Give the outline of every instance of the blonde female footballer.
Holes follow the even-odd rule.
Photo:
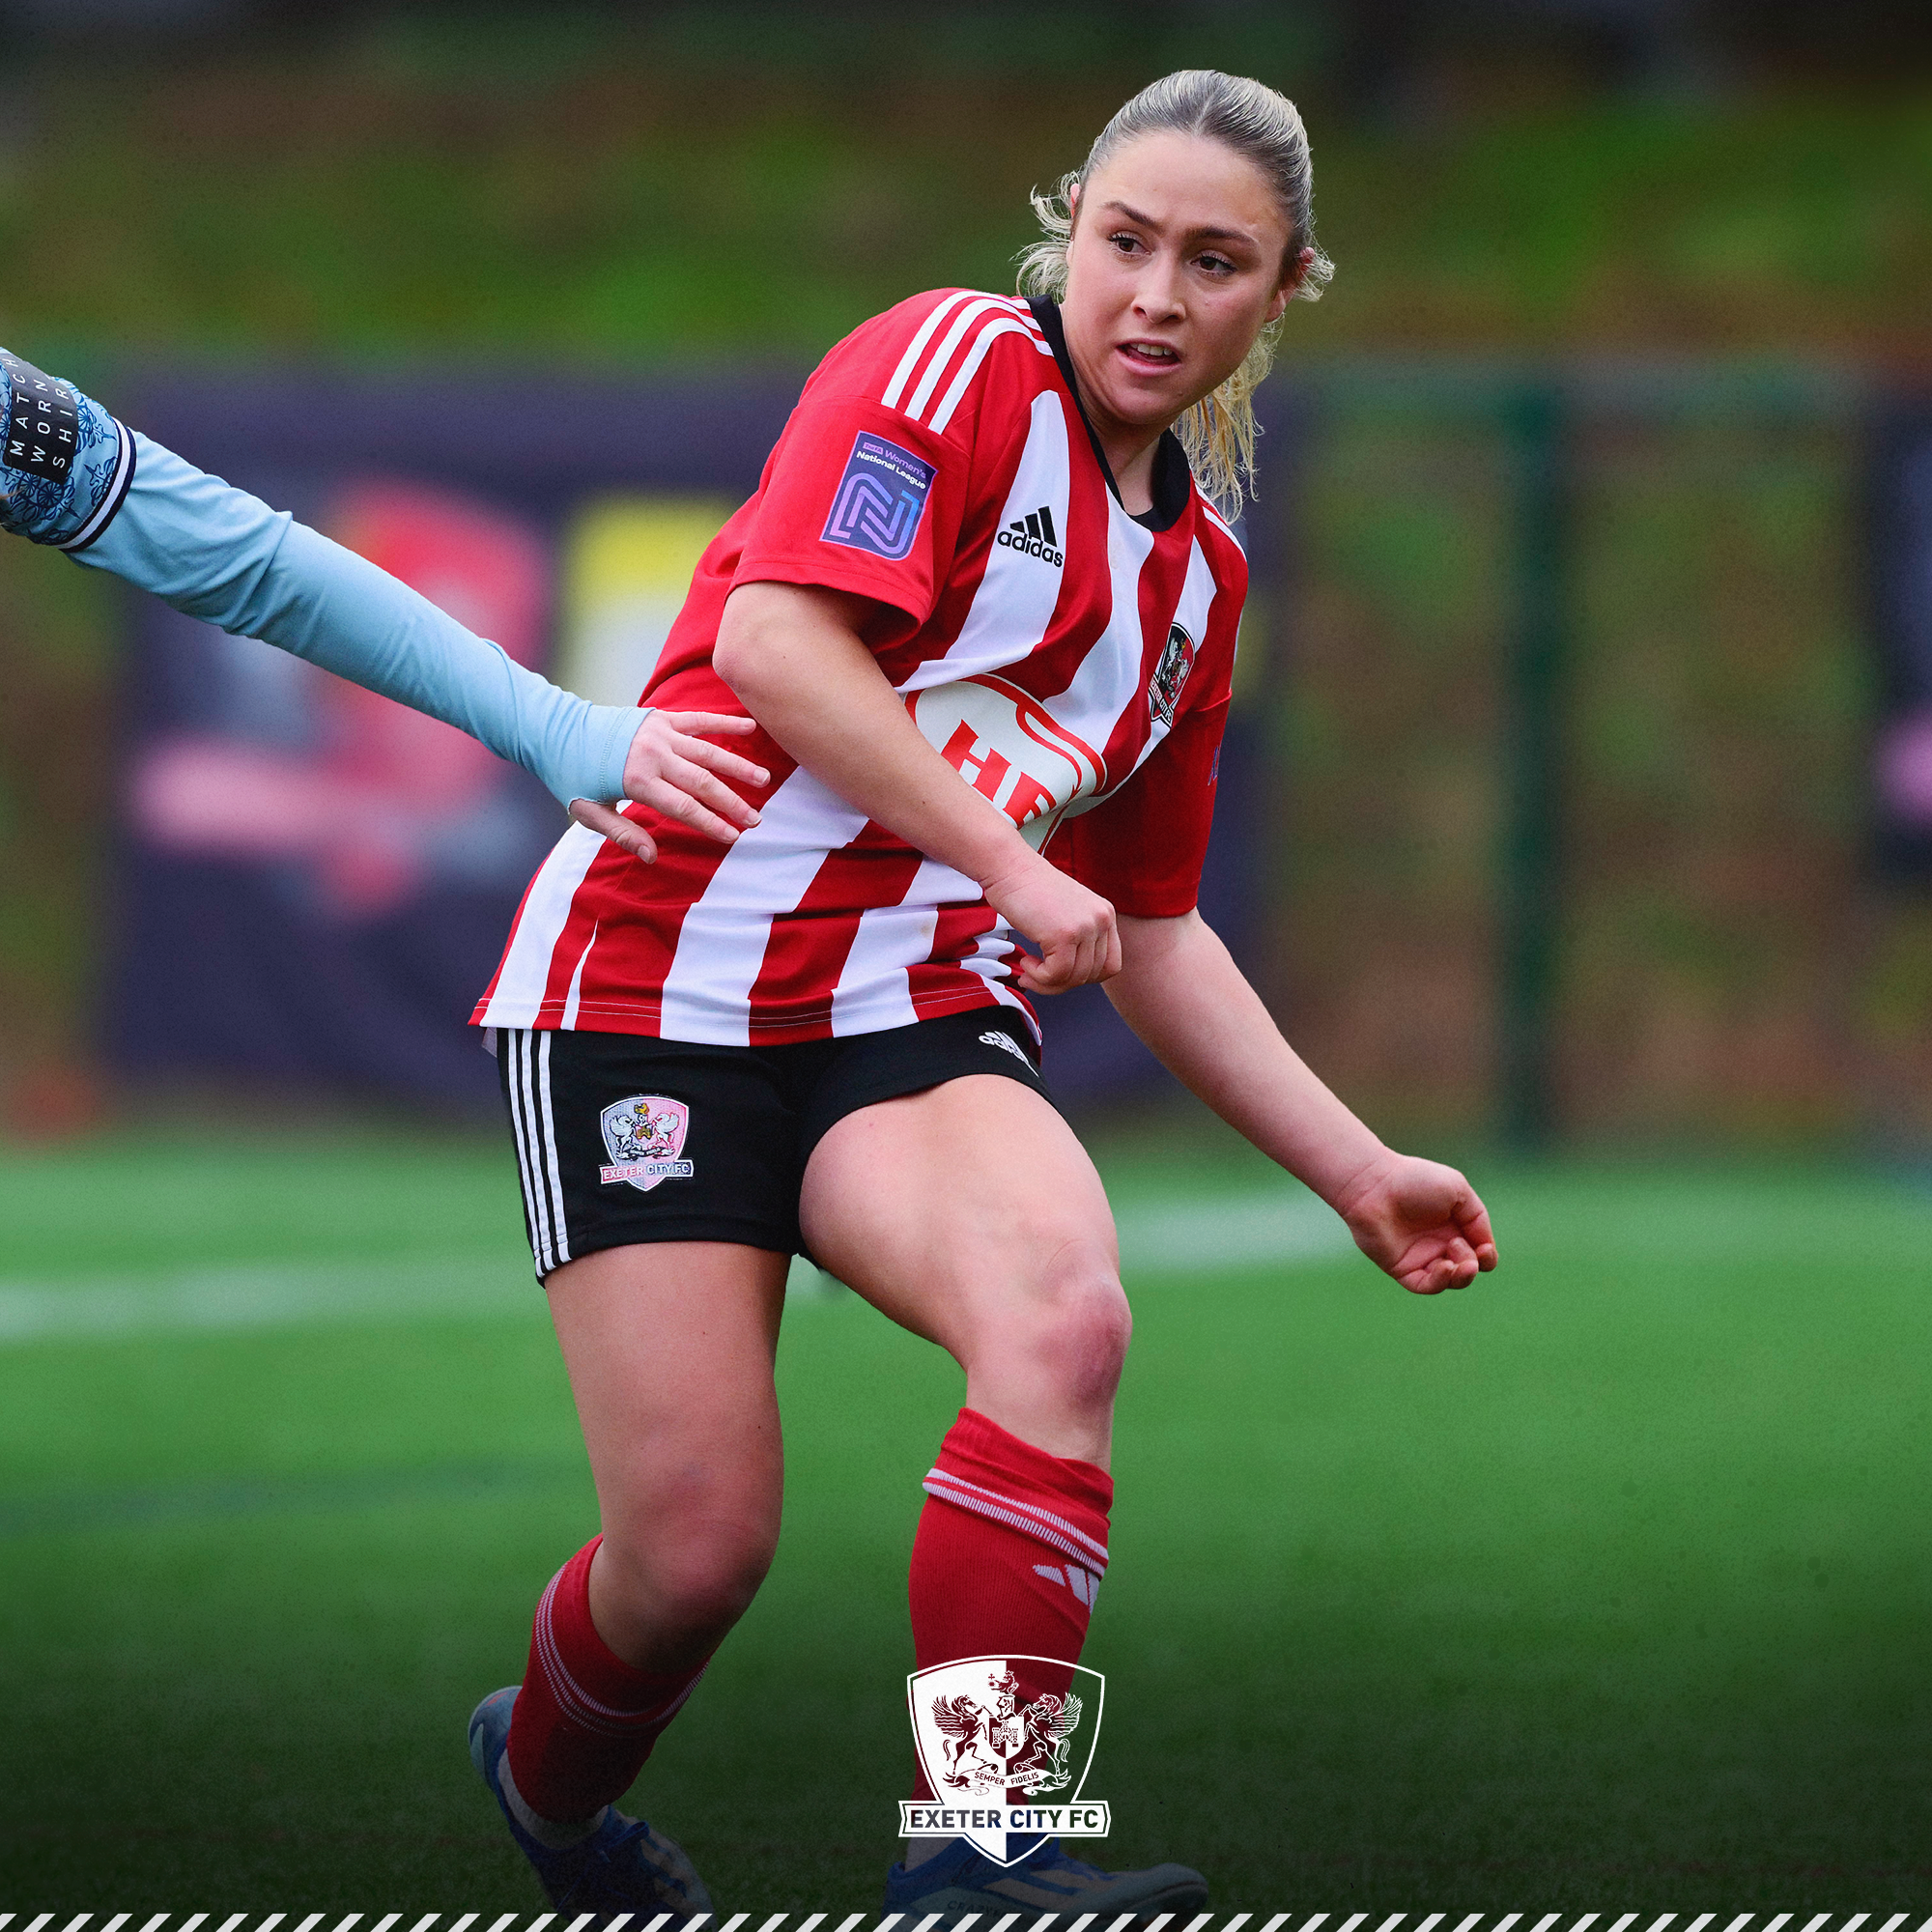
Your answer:
[[[471,1757],[559,1910],[706,1909],[707,1892],[677,1846],[614,1807],[766,1574],[779,1530],[782,1463],[773,1365],[789,1256],[803,1252],[962,1367],[966,1399],[927,1471],[908,1586],[916,1666],[1003,1658],[1014,1708],[1066,1691],[1108,1561],[1112,1406],[1131,1328],[1107,1201],[1092,1163],[1041,1088],[1031,995],[1100,981],[1140,1037],[1207,1103],[1336,1208],[1363,1251],[1413,1293],[1463,1287],[1497,1260],[1486,1209],[1460,1173],[1388,1149],[1300,1063],[1195,906],[1247,568],[1229,526],[1253,451],[1248,402],[1290,299],[1320,293],[1307,139],[1293,105],[1257,81],[1183,71],[1129,100],[1041,212],[1020,299],[955,289],[917,296],[857,328],[815,370],[752,497],[706,552],[639,714],[585,706],[530,677],[374,572],[115,424],[75,392],[8,359],[12,396],[41,411],[38,469],[10,448],[8,525],[459,724],[548,779],[576,820],[533,879],[475,1021],[494,1030],[530,1236],[584,1431],[603,1527],[543,1591],[523,1683],[486,1697],[470,1719]],[[1089,1911],[1201,1905],[1206,1883],[1181,1865],[1107,1874],[1050,1839],[1009,1839],[1005,1863],[945,1836],[912,1841],[886,1880],[889,1911]]]

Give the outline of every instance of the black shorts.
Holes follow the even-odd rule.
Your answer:
[[[1006,1075],[1043,1094],[1037,1044],[1025,1018],[1005,1009],[985,1007],[880,1032],[768,1047],[691,1043],[625,1034],[497,1029],[497,1055],[521,1174],[526,1226],[538,1276],[590,1252],[634,1243],[703,1239],[804,1254],[797,1210],[806,1162],[820,1138],[841,1118],[864,1107],[971,1074]]]

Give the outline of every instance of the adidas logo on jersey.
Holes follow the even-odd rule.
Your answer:
[[[1016,519],[997,534],[997,543],[1042,559],[1057,568],[1065,564],[1064,553],[1060,548],[1051,511],[1048,506],[1042,506],[1021,519]]]

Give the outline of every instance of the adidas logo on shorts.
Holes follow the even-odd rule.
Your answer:
[[[1042,559],[1057,568],[1065,564],[1064,553],[1058,546],[1058,537],[1049,506],[1042,506],[1021,519],[1016,519],[997,533],[997,543]]]
[[[979,1036],[979,1042],[1001,1048],[1020,1061],[1030,1075],[1035,1073],[1033,1064],[1021,1047],[1016,1044],[1010,1037],[1003,1032],[988,1030]]]

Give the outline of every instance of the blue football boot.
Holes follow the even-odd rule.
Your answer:
[[[1178,1909],[1205,1907],[1208,1896],[1206,1880],[1192,1869],[1170,1863],[1139,1871],[1109,1873],[1067,1856],[1055,1838],[1045,1838],[1014,1864],[1003,1866],[983,1857],[962,1837],[908,1871],[896,1862],[888,1871],[884,1907],[887,1912],[1009,1911],[1017,1908],[1072,1915],[1108,1910]]]
[[[642,1822],[608,1806],[599,1827],[584,1839],[561,1850],[544,1845],[527,1833],[510,1809],[501,1785],[501,1771],[517,1687],[507,1687],[483,1699],[469,1719],[469,1741],[472,1762],[497,1803],[515,1843],[533,1867],[551,1904],[560,1911],[608,1913],[666,1908],[686,1915],[712,1911],[710,1896],[682,1849]]]

